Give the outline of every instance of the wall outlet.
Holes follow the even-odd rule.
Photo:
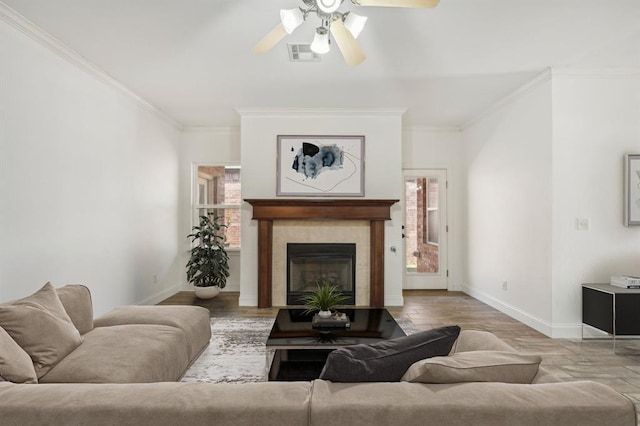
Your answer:
[[[153,284],[157,284],[158,282],[158,277],[157,275],[153,275]]]
[[[502,290],[507,291],[508,287],[508,284],[506,280],[505,279],[502,283]]]
[[[590,228],[590,220],[587,218],[576,218],[576,229],[580,231],[588,231]]]

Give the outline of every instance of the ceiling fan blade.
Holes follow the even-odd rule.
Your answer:
[[[259,54],[268,52],[270,50],[284,38],[287,34],[286,30],[281,23],[280,23],[256,44],[251,50],[255,53],[259,53]]]
[[[352,0],[353,3],[358,5],[365,6],[397,7],[420,8],[433,8],[437,6],[440,0]]]
[[[348,29],[344,25],[341,19],[337,19],[332,22],[330,28],[332,34],[345,60],[349,66],[354,66],[359,64],[365,60],[365,56],[359,44]]]

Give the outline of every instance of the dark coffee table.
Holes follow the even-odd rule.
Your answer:
[[[386,309],[353,308],[340,310],[348,315],[350,322],[350,328],[331,328],[319,329],[313,328],[311,323],[313,315],[304,313],[304,309],[281,309],[278,313],[270,334],[266,343],[266,367],[268,380],[288,381],[305,380],[312,380],[318,377],[330,352],[335,349],[356,344],[369,344],[404,336],[406,334]]]

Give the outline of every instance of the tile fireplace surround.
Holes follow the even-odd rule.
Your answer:
[[[369,306],[370,300],[369,292],[370,288],[369,268],[370,258],[370,226],[369,221],[343,220],[278,220],[273,223],[273,238],[272,305],[277,306],[287,306],[287,243],[355,244],[356,257],[352,266],[355,270],[355,280],[354,285],[356,306]]]
[[[344,221],[355,221],[353,225],[368,224],[369,232],[369,269],[368,273],[369,289],[359,291],[361,295],[369,294],[369,303],[356,299],[358,305],[379,308],[384,307],[384,222],[390,219],[390,207],[400,200],[347,199],[341,200],[274,199],[245,199],[253,208],[252,218],[258,222],[258,308],[272,307],[274,303],[281,306],[282,302],[279,296],[273,297],[274,289],[274,260],[281,266],[279,251],[274,255],[274,221],[294,221],[298,224],[302,221],[314,221],[314,228],[319,225],[318,220],[324,226],[330,225],[331,220],[338,226],[344,226]],[[276,283],[276,289],[282,283]]]

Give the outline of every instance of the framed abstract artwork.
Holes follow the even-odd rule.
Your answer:
[[[277,140],[277,196],[342,197],[364,196],[364,136],[300,136],[278,135]]]
[[[626,226],[640,226],[640,154],[626,154],[624,161],[624,222]]]

